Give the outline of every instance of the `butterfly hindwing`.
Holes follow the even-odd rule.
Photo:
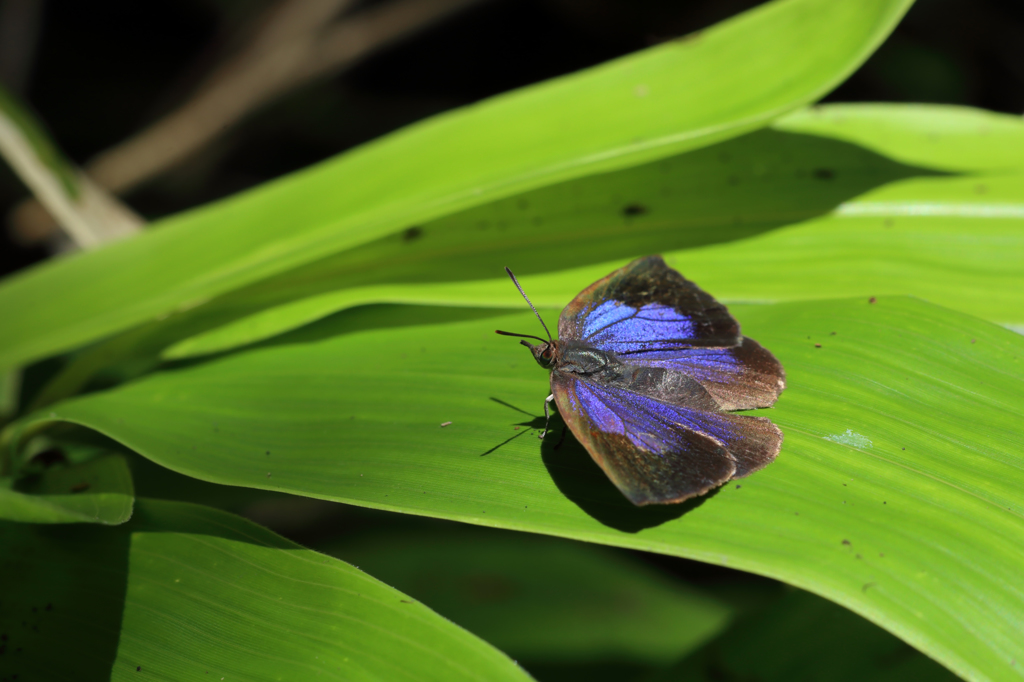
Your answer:
[[[551,383],[558,409],[574,435],[625,496],[637,505],[678,502],[704,493],[735,477],[751,473],[771,462],[780,449],[782,433],[766,419],[740,416],[673,405],[625,388],[590,382],[575,375],[554,371]]]
[[[781,363],[768,351],[752,339],[743,336],[740,346],[725,348],[686,348],[648,352],[622,357],[625,363],[680,372],[698,381],[714,399],[721,409],[730,411],[772,407],[785,387],[785,375]]]

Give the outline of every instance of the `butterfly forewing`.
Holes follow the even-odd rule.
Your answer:
[[[739,327],[726,308],[666,264],[660,256],[648,256],[634,261],[583,290],[562,312],[559,322],[559,338],[584,341],[602,349],[622,355],[675,348],[710,346],[728,347],[740,344]]]
[[[615,353],[620,361],[627,364],[661,368],[686,374],[700,382],[721,408],[727,410],[755,409],[772,406],[785,386],[783,367],[773,355],[753,340],[740,336],[738,324],[723,305],[667,265],[660,256],[649,256],[634,261],[583,290],[563,311],[559,321],[559,339],[582,341],[599,349]]]

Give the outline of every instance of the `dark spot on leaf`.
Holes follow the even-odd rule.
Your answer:
[[[835,331],[833,331],[829,333],[833,336],[837,334]]]
[[[876,303],[877,298],[873,296],[869,298],[869,304],[873,304]]]
[[[422,228],[418,226],[413,226],[408,228],[403,232],[402,239],[406,242],[410,242],[420,238],[422,236],[423,232]]]
[[[736,487],[736,489],[740,489],[742,485],[738,484],[734,487]]]
[[[53,606],[52,603],[48,603],[45,608],[46,611],[51,611],[53,610]]]
[[[835,177],[835,173],[832,169],[826,168],[818,168],[813,171],[814,178],[822,180],[830,180]]]
[[[843,545],[847,545],[847,546],[851,545],[851,542],[847,539],[843,539],[842,542]]]
[[[875,586],[875,583],[871,582],[867,583],[865,583],[862,587],[862,592],[866,592],[869,588]]]
[[[817,343],[815,344],[814,344],[816,348],[821,348],[823,344]]]
[[[400,600],[401,603],[411,604],[415,602],[412,601],[402,599],[404,600]]]
[[[88,490],[92,485],[86,482],[82,482],[72,486],[70,489],[72,493],[79,493]]]
[[[137,672],[140,672],[141,670],[141,666],[137,666],[136,669]]]
[[[626,217],[643,215],[648,212],[648,208],[638,203],[634,203],[626,206],[622,209],[622,214]]]
[[[971,339],[970,343],[973,344],[977,343],[976,342],[976,339]]]

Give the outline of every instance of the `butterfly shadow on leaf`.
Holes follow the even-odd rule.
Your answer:
[[[716,491],[678,504],[635,506],[620,492],[566,427],[557,412],[552,415],[550,431],[541,443],[541,458],[555,484],[564,495],[594,519],[605,525],[627,533],[635,533],[679,518],[698,507],[714,495]]]
[[[602,524],[623,532],[635,533],[681,517],[715,495],[717,491],[677,504],[638,507],[629,502],[607,477],[585,449],[568,430],[556,409],[552,414],[549,433],[539,444],[542,461],[559,491],[586,513]],[[525,429],[481,455],[489,455],[513,439],[534,438],[545,426],[544,416],[537,416],[516,424]],[[528,415],[525,411],[496,398],[490,398],[495,402]]]

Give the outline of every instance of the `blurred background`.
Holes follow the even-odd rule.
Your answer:
[[[747,0],[153,0],[0,0],[0,83],[29,104],[67,155],[148,221],[213,200],[317,162],[424,117],[518,87],[577,70],[700,29],[760,3]],[[900,101],[964,104],[1018,115],[1024,110],[1024,4],[1018,0],[919,0],[888,41],[848,82],[826,97],[826,101]],[[25,206],[28,191],[5,165],[0,164],[0,211],[4,224],[0,246],[0,274],[8,274],[47,257],[62,242],[55,240],[52,223],[36,206]]]

